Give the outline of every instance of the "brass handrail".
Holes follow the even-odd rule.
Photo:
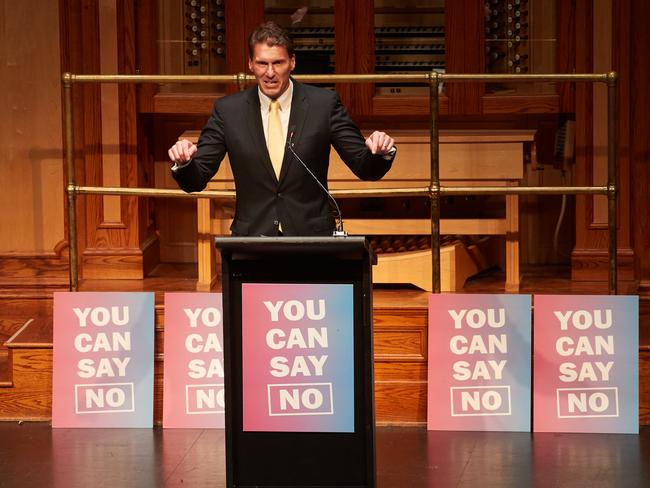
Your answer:
[[[440,271],[440,195],[521,195],[526,194],[545,195],[576,194],[608,195],[608,233],[609,237],[608,256],[608,290],[611,295],[617,293],[616,170],[616,86],[618,77],[616,72],[589,74],[455,74],[434,72],[411,74],[374,74],[296,75],[295,79],[308,83],[330,83],[397,82],[429,85],[431,123],[430,128],[430,154],[431,164],[430,185],[425,188],[397,188],[332,190],[333,195],[341,197],[366,196],[429,196],[431,204],[432,281],[434,292],[439,293],[441,288]],[[465,82],[470,81],[501,81],[520,82],[541,81],[606,83],[608,88],[608,178],[606,186],[492,187],[487,186],[465,187],[448,187],[440,185],[439,172],[439,148],[438,127],[439,87],[442,82]],[[194,193],[168,189],[76,186],[74,174],[74,131],[72,121],[72,85],[76,83],[235,83],[242,89],[246,84],[255,82],[255,77],[242,73],[231,75],[84,75],[65,72],[62,76],[64,97],[65,150],[67,170],[68,224],[70,289],[75,292],[78,288],[77,225],[76,218],[76,195],[92,194],[134,196],[153,196],[201,198],[234,198],[236,192],[227,190],[210,190]]]

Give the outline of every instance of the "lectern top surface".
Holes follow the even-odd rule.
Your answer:
[[[364,236],[328,237],[286,237],[215,237],[215,245],[222,253],[229,254],[239,253],[263,255],[276,254],[308,254],[315,253],[335,256],[360,257],[367,254],[372,255],[370,247]]]

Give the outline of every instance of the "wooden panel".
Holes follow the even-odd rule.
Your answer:
[[[83,275],[84,279],[141,279],[144,277],[143,262],[143,257],[142,253],[126,248],[119,249],[114,247],[109,250],[103,250],[87,249],[84,254],[84,262]]]
[[[605,281],[608,275],[609,265],[607,249],[575,249],[572,254],[572,279],[578,281]],[[631,249],[619,249],[617,256],[617,262],[619,286],[625,281],[630,282],[634,280],[635,273],[634,264],[634,257]]]
[[[102,164],[102,185],[111,187],[120,186],[120,150],[118,84],[102,84],[100,88],[101,92],[101,100]],[[99,17],[100,43],[100,74],[111,74],[118,73],[117,46],[116,0],[100,0]],[[120,197],[114,196],[103,196],[103,222],[121,223]]]
[[[26,255],[21,253],[0,255],[0,287],[6,286],[15,287],[38,287],[45,289],[52,287],[64,287],[68,285],[68,253],[59,248],[57,252],[49,253],[45,255]],[[64,240],[60,248],[67,244]]]
[[[166,113],[173,114],[191,114],[202,115],[206,121],[212,110],[215,100],[223,96],[225,93],[158,93],[153,99],[153,112],[162,114]]]
[[[0,389],[0,420],[49,420],[51,415],[52,367],[52,348],[48,349],[22,349],[12,350],[13,372],[13,388]]]
[[[0,15],[3,27],[0,31],[0,78],[2,82],[2,99],[3,115],[0,119],[0,146],[4,148],[0,176],[0,208],[0,227],[3,231],[0,241],[0,253],[30,253],[34,255],[51,253],[64,238],[64,207],[61,122],[62,118],[58,2],[45,2],[37,8],[30,2],[19,2],[0,0]]]
[[[378,95],[373,98],[373,114],[380,116],[402,116],[407,113],[410,117],[421,115],[430,115],[430,102],[429,97],[405,96],[382,96]],[[449,112],[449,100],[447,96],[439,96],[439,115],[447,115]],[[426,120],[423,125],[430,126],[430,120]]]
[[[374,24],[374,0],[357,0],[351,2],[354,6],[353,16],[351,20],[355,23],[353,41],[346,44],[346,49],[352,52],[352,56],[355,62],[354,73],[375,73],[375,47]],[[372,113],[373,97],[375,93],[374,83],[355,83],[352,89],[353,94],[352,107],[349,107],[353,115],[368,115]]]
[[[345,227],[350,234],[363,234],[367,235],[376,234],[415,235],[431,234],[431,221],[427,219],[345,219]],[[440,233],[444,235],[501,235],[506,233],[505,219],[440,219]]]
[[[160,357],[156,357],[154,364],[154,425],[162,425],[163,411],[164,379],[163,368],[164,364]]]
[[[374,334],[374,353],[376,359],[386,360],[392,358],[402,360],[409,359],[426,361],[426,331],[423,329],[406,329],[402,327],[394,330],[376,330]]]
[[[556,95],[539,95],[517,96],[486,95],[482,97],[483,109],[483,113],[488,114],[505,114],[528,113],[557,113],[559,110],[559,97]]]
[[[375,382],[375,411],[376,421],[378,424],[387,423],[416,423],[421,424],[426,422],[426,403],[427,399],[426,382],[421,382],[414,381],[410,382]]]
[[[639,420],[641,425],[650,425],[650,350],[641,350],[639,356]]]
[[[410,329],[414,326],[427,327],[427,299],[419,300],[414,304],[412,308],[407,308],[411,300],[406,302],[395,296],[397,303],[386,303],[379,306],[375,305],[374,316],[374,331],[387,329],[391,330],[398,326],[402,326]],[[427,296],[427,293],[415,292],[419,298]]]
[[[558,40],[557,59],[557,73],[570,73],[575,72],[575,2],[557,1],[557,17],[556,19],[558,32],[557,35]],[[575,112],[575,84],[571,83],[558,83],[556,89],[559,96],[559,107],[558,111],[562,113],[570,113]]]
[[[224,1],[226,8],[226,15],[233,17],[243,17],[243,34],[235,31],[228,33],[230,37],[230,43],[227,49],[237,49],[237,44],[241,45],[243,49],[243,65],[241,71],[248,71],[248,61],[249,57],[247,40],[249,35],[262,23],[266,20],[264,14],[265,0],[243,0],[243,11],[237,8],[241,6],[242,0],[236,1],[231,0],[229,1]],[[231,74],[235,72],[235,66],[229,66]],[[245,39],[244,43],[240,43],[240,39]],[[228,10],[230,4],[231,10]],[[225,28],[228,29],[228,24]]]
[[[622,68],[626,72],[631,69],[627,55],[615,56],[617,48],[622,53],[630,48],[631,38],[638,47],[640,39],[630,33],[630,23],[643,11],[631,11],[627,2],[600,1],[596,4],[584,0],[576,2],[576,70],[582,73],[605,67],[596,60],[602,58],[616,69]],[[575,179],[577,185],[589,185],[603,178],[602,166],[605,148],[603,140],[604,101],[600,95],[596,104],[594,87],[588,84],[576,84],[576,158]],[[608,243],[606,227],[603,223],[602,207],[596,210],[594,200],[603,197],[576,197],[576,245],[572,255],[572,278],[576,280],[594,280],[605,281],[607,277],[606,259]],[[628,96],[620,101],[625,123],[619,117],[618,132],[621,139],[618,152],[618,230],[619,278],[633,285],[634,271],[635,250],[631,249],[631,230],[638,227],[629,217],[630,209],[644,204],[638,202],[631,204],[630,185],[638,182],[647,188],[647,179],[632,178],[626,139],[630,127],[637,127],[630,119],[629,102],[639,107],[638,100],[631,101]],[[648,56],[645,46],[640,54],[641,60],[634,58],[634,72],[645,65],[641,59]],[[614,14],[605,19],[600,16],[595,20],[595,8],[600,12],[611,10]],[[640,125],[643,140],[647,140],[648,122]],[[640,27],[638,34],[647,36],[647,27]],[[648,106],[641,108],[647,122]],[[608,22],[606,27],[598,27],[597,22]],[[642,189],[636,196],[641,198],[647,191]],[[619,88],[619,94],[625,94],[628,90]],[[641,89],[639,93],[644,94],[647,89]]]
[[[524,142],[534,141],[535,131],[530,130],[468,131],[440,131],[440,178],[446,180],[498,180],[523,178],[523,172],[525,151]],[[430,170],[430,155],[429,138],[425,131],[393,131],[392,134],[399,148],[399,154],[387,176],[380,182],[363,182],[358,180],[333,150],[331,154],[331,163],[328,177],[331,188],[349,188],[352,181],[355,187],[393,187],[397,184],[416,187],[428,185]],[[213,181],[228,181],[232,179],[231,171],[227,164],[223,164]],[[196,142],[199,132],[194,130],[185,132],[179,137]],[[210,183],[210,188],[232,188],[232,186],[214,185]]]
[[[335,30],[336,34],[335,39],[335,67],[336,73],[342,74],[355,72],[354,50],[351,48],[354,46],[355,32],[353,19],[354,17],[354,2],[343,0],[335,0],[334,4],[335,12]],[[339,94],[343,105],[347,107],[351,107],[353,103],[353,85],[340,83],[336,85],[336,90]]]
[[[158,74],[157,35],[157,31],[158,25],[156,21],[157,0],[140,0],[134,4],[134,17],[138,19],[135,50],[137,62],[136,71],[144,75]],[[157,85],[149,84],[141,84],[137,86],[137,108],[138,112],[149,112],[153,111],[153,97],[156,93],[158,89]]]
[[[36,288],[39,294],[51,293],[52,288],[66,286],[68,273],[65,225],[64,182],[61,87],[61,52],[59,38],[59,7],[57,2],[45,2],[36,9],[29,3],[0,0],[0,14],[4,28],[0,29],[2,97],[4,112],[0,122],[0,142],[5,150],[0,178],[0,204],[4,210],[0,215],[0,287],[9,286],[13,289],[23,287]],[[4,308],[3,319],[15,311]],[[30,42],[25,42],[25,28],[29,31]]]
[[[619,127],[619,135],[630,134],[629,153],[631,160],[630,176],[632,200],[630,207],[632,236],[636,255],[638,259],[636,278],[641,282],[640,293],[650,294],[650,214],[647,210],[648,192],[650,185],[650,165],[648,164],[650,152],[650,82],[650,33],[646,20],[650,17],[650,2],[642,0],[632,0],[627,7],[627,17],[622,20],[618,31],[622,44],[626,41],[631,42],[629,56],[617,58],[621,64],[620,68],[622,72],[620,96],[629,102],[629,112],[620,111],[621,117],[629,113],[628,124]],[[621,139],[622,145],[619,158],[625,155],[625,142]],[[625,78],[630,79],[630,84],[625,88]],[[621,8],[625,7],[628,2],[622,1]],[[621,47],[621,52],[625,51],[625,43]]]
[[[103,267],[114,277],[136,277],[146,274],[149,267],[157,262],[157,245],[148,202],[134,197],[121,197],[119,222],[104,222],[104,198],[94,196],[77,198],[79,249],[82,262],[87,254],[90,276],[97,276]],[[117,71],[128,74],[135,72],[135,23],[133,2],[123,0],[115,1],[115,11],[97,2],[80,2],[76,0],[62,0],[61,9],[66,12],[62,24],[62,39],[64,68],[74,72],[96,73],[100,71],[102,55],[117,58]],[[102,145],[101,86],[89,84],[74,86],[75,148],[80,156],[77,162],[76,180],[79,185],[102,186],[104,176],[101,149]],[[125,187],[152,186],[147,176],[151,162],[144,152],[138,153],[138,128],[135,109],[135,86],[121,84],[118,88],[119,109],[119,185]],[[99,33],[100,14],[114,17],[114,22],[102,23],[115,31],[117,42],[109,56],[110,46],[102,52]],[[138,156],[144,156],[142,167],[138,163]],[[134,267],[140,267],[139,272],[134,273]]]
[[[421,382],[427,380],[427,366],[426,362],[408,362],[386,361],[375,359],[374,367],[375,379],[376,382],[395,381]]]
[[[482,73],[484,69],[484,2],[480,0],[456,0],[452,2],[445,2],[445,59],[446,71],[450,73]],[[482,97],[484,93],[484,83],[446,83],[445,92],[449,99],[449,114],[471,114],[482,113]]]
[[[608,161],[607,141],[608,129],[608,87],[601,83],[593,84],[592,101],[592,135],[593,155],[591,161],[591,185],[607,185]],[[612,71],[612,0],[593,0],[593,30],[595,34],[593,38],[593,71],[599,73]],[[603,196],[593,196],[592,201],[592,213],[590,226],[602,227],[607,225],[608,206],[607,197]]]
[[[474,179],[488,180],[493,179],[521,179],[523,175],[523,162],[524,154],[523,141],[534,137],[534,131],[514,131],[509,134],[504,130],[508,142],[499,142],[496,133],[490,133],[484,137],[492,138],[495,142],[479,142],[475,139],[476,131],[460,131],[448,133],[441,132],[440,143],[440,178],[445,180]],[[407,186],[409,180],[415,183],[410,186],[420,186],[424,180],[428,184],[430,172],[430,155],[429,138],[421,133],[417,135],[407,132],[394,131],[392,134],[399,148],[399,152],[390,171],[382,181],[369,183],[375,187],[387,184],[394,186],[398,183]],[[332,188],[337,188],[338,180],[352,180],[355,186],[362,185],[345,165],[336,152],[332,152],[330,169],[328,175]]]
[[[422,423],[426,418],[426,364],[427,346],[426,337],[427,317],[426,304],[413,309],[376,307],[374,313],[375,373],[375,398],[377,423]]]

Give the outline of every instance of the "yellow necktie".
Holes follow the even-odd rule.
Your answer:
[[[270,102],[270,109],[268,124],[268,149],[271,161],[277,178],[279,179],[284,153],[284,140],[282,134],[282,126],[280,118],[280,104],[276,99]]]

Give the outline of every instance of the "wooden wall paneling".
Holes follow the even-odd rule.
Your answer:
[[[88,220],[87,247],[84,252],[83,267],[83,278],[118,277],[126,270],[130,278],[139,278],[137,257],[130,249],[127,227],[134,211],[133,197],[121,199],[120,221],[106,220],[105,203],[106,197],[88,198],[89,209]],[[118,87],[118,100],[104,100],[102,95],[108,87],[98,83],[96,87],[100,94],[99,105],[92,107],[93,122],[98,128],[99,133],[97,138],[89,148],[93,162],[90,168],[91,186],[102,186],[110,184],[104,180],[104,169],[110,162],[111,153],[119,152],[119,184],[124,187],[130,171],[130,159],[128,152],[122,155],[122,150],[128,148],[122,146],[124,121],[120,104],[124,92],[122,86]],[[122,38],[118,35],[117,16],[117,0],[104,0],[97,3],[92,21],[97,27],[97,32],[91,34],[96,45],[96,61],[98,68],[97,73],[101,73],[103,68],[112,71],[119,66],[106,66],[106,59],[115,57],[116,64]],[[119,108],[119,134],[118,139],[119,149],[111,145],[112,140],[105,140],[106,133],[103,129],[109,117],[109,111],[115,110],[115,103]],[[118,248],[120,256],[116,259],[112,258]]]
[[[113,83],[104,83],[99,85],[101,96],[101,117],[102,143],[101,147],[102,161],[102,182],[105,187],[121,186],[121,170],[120,125],[121,121],[119,93],[122,87]],[[118,73],[118,48],[117,29],[118,15],[115,0],[99,0],[99,5],[100,73],[105,74]],[[120,197],[114,196],[103,196],[102,221],[104,225],[122,226],[123,219],[121,214],[122,204]]]
[[[243,61],[245,71],[248,67],[249,52],[248,54],[248,37],[252,31],[256,29],[259,25],[265,21],[265,14],[264,10],[265,4],[265,0],[243,0],[243,16],[241,12],[234,14],[244,17],[244,21],[243,26],[244,30],[242,35],[235,37],[235,42],[238,43],[243,40],[244,57]]]
[[[160,261],[160,239],[157,232],[155,219],[156,211],[156,200],[152,198],[142,198],[139,203],[139,234],[138,239],[143,250],[143,268],[147,275]],[[153,135],[153,121],[150,115],[139,115],[137,121],[137,158],[139,187],[156,188],[155,177],[155,168],[154,149],[155,139]]]
[[[618,189],[617,204],[617,245],[623,267],[622,277],[627,280],[636,280],[634,265],[635,258],[632,243],[633,221],[631,217],[632,206],[631,197],[630,144],[630,104],[634,103],[630,95],[630,77],[633,67],[630,55],[631,46],[630,31],[631,15],[637,16],[637,12],[630,11],[630,0],[618,0],[612,2],[612,24],[611,59],[613,70],[618,72],[616,126],[617,150],[617,185]]]
[[[484,17],[485,13],[483,0],[456,0],[445,2],[445,59],[446,71],[450,73],[484,73]],[[484,91],[484,83],[446,83],[445,92],[449,99],[449,114],[476,114],[482,112],[482,98]]]
[[[575,70],[575,28],[576,24],[575,9],[575,2],[569,2],[561,0],[557,0],[556,4],[557,18],[556,16],[557,28],[557,73],[573,73]],[[571,113],[575,112],[575,83],[557,83],[556,90],[559,96],[559,112],[566,113]]]
[[[82,25],[82,17],[81,0],[59,0],[60,28],[60,55],[62,72],[83,72],[83,57],[79,54],[83,46],[81,29],[76,27]],[[86,87],[82,85],[72,85],[72,125],[74,133],[73,148],[75,184],[83,184],[85,180],[85,158],[84,154],[85,142],[85,126],[83,118],[84,111],[83,107],[86,96]],[[84,237],[86,232],[86,198],[77,198],[76,205],[77,231],[77,246],[78,250],[77,261],[78,270],[81,265],[81,257],[86,245]],[[67,197],[65,197],[66,209],[64,219],[67,237],[68,222]],[[61,162],[64,169],[64,183],[68,184],[67,169],[65,159]],[[62,116],[61,125],[65,127],[65,122]]]
[[[252,31],[258,27],[264,20],[264,0],[231,0],[224,2],[225,21],[226,25],[225,33],[226,37],[226,73],[223,74],[250,73],[248,65],[249,54],[248,49],[248,37]],[[225,93],[235,93],[238,89],[237,85],[232,83],[225,86]]]
[[[374,28],[375,24],[374,7],[374,0],[358,0],[353,2],[354,8],[352,18],[355,24],[354,29],[354,41],[348,44],[348,49],[354,52],[352,54],[355,60],[354,73],[370,74],[375,72],[375,43]],[[373,99],[375,92],[375,85],[372,83],[354,83],[353,88],[354,98],[353,113],[360,115],[368,115],[372,114],[373,104]]]
[[[637,259],[635,269],[640,283],[639,292],[647,297],[650,293],[650,216],[648,211],[650,179],[650,90],[650,82],[650,31],[646,22],[650,17],[650,3],[644,0],[629,0],[623,3],[631,5],[626,9],[629,20],[628,39],[630,43],[629,50],[628,69],[625,75],[629,77],[628,98],[630,103],[629,116],[630,149],[629,154],[631,161],[631,212],[634,249]],[[621,25],[620,32],[622,38],[626,33],[625,26]],[[624,77],[621,82],[625,84]]]
[[[155,239],[142,236],[140,225],[144,225],[146,229],[154,229],[145,222],[141,222],[138,200],[134,197],[122,198],[120,206],[120,222],[106,222],[102,197],[80,196],[77,201],[84,224],[78,227],[79,247],[83,255],[81,268],[83,277],[142,278],[147,270],[143,267],[148,261],[146,254],[147,249],[155,250]],[[66,36],[62,43],[67,51],[64,58],[71,71],[78,73],[99,73],[101,68],[101,55],[114,55],[117,50],[117,71],[132,74],[135,70],[135,31],[133,3],[123,0],[115,0],[111,3],[71,0],[62,0],[61,8],[73,13],[66,17]],[[74,85],[74,90],[83,93],[80,102],[75,104],[75,129],[84,128],[80,131],[75,132],[75,141],[81,151],[83,159],[77,175],[78,183],[90,186],[104,186],[102,134],[101,89],[98,84]],[[119,118],[119,183],[123,186],[139,186],[143,181],[140,175],[137,160],[137,122],[135,106],[135,87],[131,85],[120,85],[118,92]],[[112,27],[116,32],[116,45],[109,44],[109,40],[100,37],[100,14],[115,16]],[[153,231],[146,231],[147,236],[153,236]]]
[[[534,95],[521,96],[493,95],[487,95],[482,98],[483,114],[518,114],[535,113],[539,114],[548,113],[557,113],[559,110],[560,99],[557,95],[549,94],[538,94]]]
[[[618,25],[601,26],[602,17],[594,24],[596,14],[618,9],[622,4],[609,0],[577,0],[576,5],[576,71],[589,72],[613,69],[626,71],[625,58],[611,53],[619,49],[629,49],[629,41],[625,41],[626,32],[625,21],[618,15],[606,18],[611,23],[615,17]],[[593,94],[602,94],[602,88],[597,88],[587,83],[576,84],[576,156],[575,185],[603,184],[602,177],[606,163],[606,137],[595,138],[596,130],[602,135],[602,124],[606,122],[606,97],[602,96],[595,98]],[[579,281],[605,281],[607,277],[607,249],[608,237],[606,219],[603,215],[602,205],[606,205],[605,197],[578,196],[576,200],[576,245],[572,255],[572,279]],[[618,108],[619,112],[617,130],[619,139],[617,147],[618,162],[618,209],[617,214],[618,236],[618,281],[632,282],[634,278],[634,253],[630,245],[629,161],[624,154],[625,150],[621,142],[621,113],[625,114],[629,110],[628,103],[619,86]],[[596,58],[612,59],[610,68],[603,67],[602,63],[594,63]],[[594,127],[595,122],[599,124],[598,128]],[[603,50],[609,51],[604,56]]]
[[[134,4],[135,32],[134,31],[135,40],[135,74],[148,75],[159,74],[157,45],[157,7],[158,3],[154,0],[140,0]],[[138,112],[153,112],[154,102],[154,97],[158,89],[157,85],[153,84],[140,84],[136,86],[136,99]]]
[[[416,424],[426,423],[427,377],[427,307],[410,309],[375,306],[374,315],[374,330],[373,334],[374,350],[376,423],[381,424],[389,423]]]
[[[356,68],[355,59],[355,27],[353,19],[355,11],[354,2],[350,2],[345,0],[335,0],[335,70],[337,74],[354,73]],[[352,84],[346,83],[337,83],[336,90],[340,95],[342,103],[354,114],[354,90]]]
[[[245,9],[246,0],[232,1],[225,2],[224,8],[226,25],[226,64],[229,73],[234,74],[240,72],[248,72],[247,60],[248,56],[246,41],[247,37],[245,20],[247,12]],[[234,85],[226,87],[227,92],[234,93],[238,88]]]
[[[155,203],[156,208],[155,217],[155,223],[160,239],[160,258],[162,262],[174,263],[197,262],[197,204],[194,199],[164,198],[156,198]],[[170,165],[167,154],[167,150],[185,130],[194,130],[204,125],[207,120],[207,116],[156,116],[152,122],[153,145],[152,152],[155,167],[154,171],[155,177],[154,183],[156,188],[179,188],[171,176]]]
[[[80,155],[75,160],[75,180],[78,185],[101,186],[101,159],[99,151],[101,140],[101,128],[99,108],[101,102],[100,87],[96,84],[74,84],[73,89],[73,117],[75,154]],[[61,0],[61,11],[67,14],[63,28],[64,59],[67,65],[66,71],[86,74],[99,73],[99,32],[97,3],[86,0]],[[95,242],[95,224],[101,216],[102,200],[99,196],[80,196],[76,198],[77,218],[77,243],[79,254],[79,269],[82,270],[83,253]]]
[[[120,84],[119,89],[120,123],[120,151],[121,167],[125,169],[121,174],[122,186],[131,187],[153,187],[154,164],[145,141],[137,136],[142,133],[136,107],[137,86],[133,84]],[[128,229],[128,246],[138,250],[142,255],[142,275],[146,276],[159,261],[159,245],[152,212],[153,198],[121,197],[124,202],[122,209],[123,220],[129,220]],[[119,38],[123,40],[122,48],[118,50],[118,71],[124,74],[136,74],[136,46],[137,18],[134,3],[128,0],[119,0],[117,6],[117,30]]]
[[[61,64],[59,40],[61,28],[57,3],[49,3],[34,11],[30,4],[0,1],[0,14],[3,26],[0,30],[0,77],[3,89],[0,96],[4,110],[0,125],[0,143],[4,149],[2,170],[0,174],[0,201],[3,211],[0,215],[0,227],[2,234],[0,241],[0,287],[21,288],[34,288],[61,287],[67,283],[67,245],[65,227],[64,167],[62,163],[63,146],[62,131]],[[25,24],[27,18],[29,25],[29,43],[25,37]]]
[[[593,90],[591,84],[585,83],[576,84],[575,98],[576,108],[576,162],[575,175],[576,185],[585,185],[589,184],[591,173],[588,168],[591,160],[591,105],[590,101]],[[581,72],[591,72],[593,65],[592,61],[593,51],[592,40],[593,36],[592,27],[592,8],[590,0],[577,0],[576,5],[576,71]],[[576,263],[576,256],[581,254],[587,246],[587,231],[588,223],[587,200],[591,197],[583,196],[576,196],[576,244],[572,257],[572,274],[576,274],[574,268],[583,268],[582,262]]]
[[[592,120],[592,141],[593,147],[591,167],[592,175],[592,184],[604,185],[607,181],[607,137],[608,131],[607,86],[601,83],[593,85]],[[594,25],[593,48],[594,52],[593,63],[593,71],[598,72],[607,72],[613,69],[612,58],[613,43],[612,30],[612,7],[611,0],[594,0],[593,5],[594,10],[593,15]],[[607,198],[603,196],[591,198],[592,228],[605,228],[607,224]]]

